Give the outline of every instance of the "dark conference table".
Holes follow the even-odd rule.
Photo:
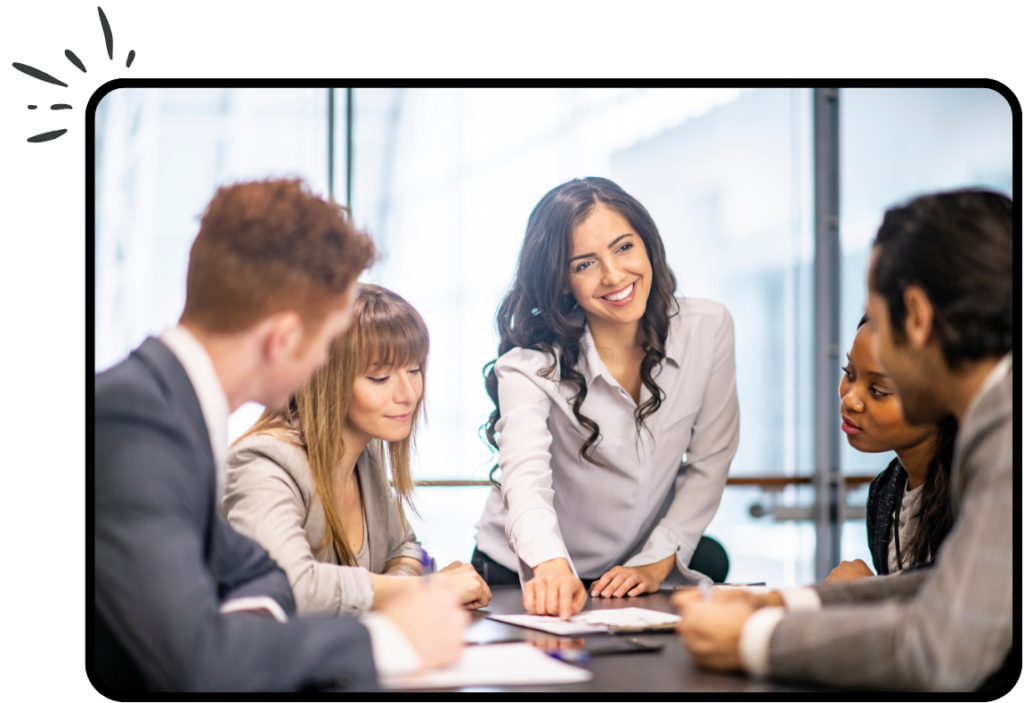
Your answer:
[[[639,692],[674,691],[740,693],[785,692],[807,692],[821,689],[768,680],[757,680],[742,674],[723,674],[710,672],[697,667],[675,632],[671,631],[624,635],[588,635],[584,637],[583,649],[613,637],[631,637],[664,645],[659,651],[597,655],[582,666],[593,671],[593,679],[579,684],[461,689],[468,691],[574,692],[635,691]],[[553,640],[568,641],[573,639],[522,628],[487,619],[487,614],[503,614],[524,613],[521,589],[517,586],[492,586],[493,599],[487,608],[473,613],[473,620],[466,632],[465,639],[470,646],[509,641],[546,642],[549,646]],[[583,609],[638,607],[674,613],[668,590],[653,594],[621,599],[589,599]]]

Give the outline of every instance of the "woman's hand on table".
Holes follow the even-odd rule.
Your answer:
[[[534,577],[525,583],[523,589],[523,604],[528,613],[540,615],[553,615],[565,620],[582,610],[587,598],[587,592],[581,580],[574,575],[566,559],[558,558],[534,566]]]
[[[674,566],[675,558],[674,554],[658,562],[651,564],[633,567],[615,566],[592,584],[590,596],[595,597],[613,597],[636,596],[657,591]]]
[[[490,589],[471,564],[456,561],[435,573],[434,578],[438,584],[450,589],[456,593],[463,606],[469,609],[477,609],[485,606],[490,602],[492,595]]]
[[[830,576],[825,579],[825,583],[841,582],[858,580],[867,577],[875,576],[875,574],[865,562],[861,559],[857,559],[852,561],[843,561],[835,568],[831,571]]]

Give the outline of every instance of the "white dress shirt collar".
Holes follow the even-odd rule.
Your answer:
[[[220,505],[225,483],[228,419],[230,412],[228,400],[215,371],[211,357],[199,340],[182,325],[166,329],[159,338],[172,352],[184,368],[198,399],[210,440],[216,467],[216,505]]]
[[[610,385],[615,386],[619,385],[607,369],[596,348],[589,325],[584,322],[584,331],[580,338],[580,348],[586,363],[580,368],[589,387],[597,377],[603,377]],[[680,335],[669,334],[665,347],[665,360],[670,362],[678,368],[680,364],[681,352],[681,344]],[[671,318],[670,327],[675,323],[675,318]]]

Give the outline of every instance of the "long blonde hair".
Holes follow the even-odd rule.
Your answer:
[[[410,470],[410,456],[425,394],[426,362],[429,349],[429,336],[424,322],[416,310],[400,296],[380,286],[365,284],[360,286],[350,329],[333,343],[329,360],[294,394],[285,410],[264,412],[257,421],[238,441],[251,435],[270,434],[293,443],[306,451],[314,488],[325,515],[325,531],[322,544],[313,546],[323,552],[332,544],[342,564],[355,565],[355,558],[342,526],[335,487],[335,471],[344,453],[342,430],[347,417],[356,378],[373,366],[390,367],[419,364],[425,390],[413,411],[410,435],[399,442],[386,442],[394,489],[402,501],[415,512],[412,502],[413,483]],[[382,450],[381,440],[371,440]],[[404,524],[404,513],[399,509],[400,516]]]

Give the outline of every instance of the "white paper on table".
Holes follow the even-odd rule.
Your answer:
[[[514,643],[464,647],[462,658],[450,667],[421,673],[381,677],[381,684],[384,689],[455,688],[474,686],[540,685],[583,682],[592,678],[592,673],[588,670],[555,660],[530,644]]]
[[[535,629],[558,635],[569,636],[594,633],[607,632],[610,627],[639,629],[647,627],[676,623],[680,619],[678,615],[642,608],[628,607],[584,611],[564,621],[555,616],[543,616],[522,614],[518,615],[488,615],[491,619],[531,629]]]

